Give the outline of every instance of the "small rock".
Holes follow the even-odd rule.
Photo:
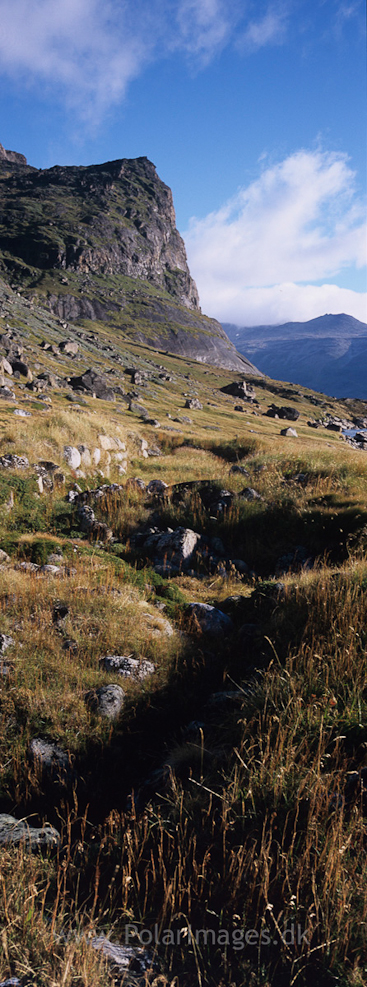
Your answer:
[[[67,355],[74,356],[78,353],[79,348],[78,343],[72,340],[66,340],[61,342],[59,347],[61,352],[63,352]]]
[[[57,849],[61,844],[61,840],[60,835],[56,829],[49,824],[45,824],[42,828],[30,827],[25,820],[17,820],[12,816],[1,812],[0,817],[0,845],[16,845],[23,844],[26,849],[31,850],[36,850],[41,847]],[[10,983],[15,981],[12,977]]]
[[[65,639],[63,643],[62,648],[63,651],[67,651],[73,654],[77,653],[78,649],[78,644],[72,639],[67,639],[69,638]]]
[[[136,973],[143,974],[152,967],[153,960],[151,955],[145,948],[126,945],[114,944],[103,936],[92,938],[91,944],[94,949],[100,950],[110,963],[122,971],[126,971],[130,968]],[[139,980],[139,984],[143,983]]]
[[[210,636],[216,637],[221,635],[225,635],[231,632],[233,628],[232,620],[220,610],[213,606],[203,603],[191,603],[188,609],[193,622],[201,632]]]
[[[200,401],[196,398],[188,398],[185,403],[184,407],[190,410],[202,410],[203,406]]]
[[[163,494],[166,489],[168,489],[168,485],[163,481],[159,479],[152,479],[148,484],[146,488],[146,492],[150,495],[158,496]]]
[[[38,567],[38,574],[43,574],[57,576],[61,575],[62,571],[58,565],[48,564],[44,564]]]
[[[23,409],[14,409],[13,413],[17,416],[25,418],[32,417],[30,412]]]
[[[53,623],[57,624],[65,620],[69,613],[69,609],[66,604],[60,601],[55,601],[53,605],[53,610],[52,615]]]
[[[92,464],[92,459],[90,451],[88,447],[82,444],[77,447],[81,457],[81,465],[85,467],[90,467]]]
[[[106,671],[114,672],[124,677],[137,679],[141,680],[151,675],[155,672],[155,665],[147,659],[134,658],[131,656],[108,656],[100,659],[100,663]]]
[[[117,719],[122,709],[125,697],[125,693],[121,687],[117,685],[107,685],[86,693],[85,700],[88,706],[94,713],[97,713],[103,717],[113,720]]]
[[[291,437],[298,437],[298,434],[295,429],[289,427],[285,429],[281,429],[280,433],[282,436]]]
[[[13,638],[9,635],[4,634],[0,634],[0,655],[3,655],[8,648],[15,643]]]
[[[235,474],[235,473],[245,475],[243,476],[248,476],[250,475],[247,469],[244,467],[238,464],[234,464],[230,469],[230,473]]]
[[[25,469],[29,467],[29,462],[26,456],[20,456],[13,454],[6,454],[0,458],[0,467],[4,468],[17,469]]]
[[[249,501],[259,500],[263,499],[259,493],[255,489],[250,487],[246,487],[240,492],[240,496]]]
[[[15,395],[11,389],[9,387],[5,386],[0,387],[0,399],[7,400],[15,400]]]
[[[70,468],[74,470],[81,466],[81,455],[79,451],[76,447],[68,446],[64,446],[64,458]]]
[[[69,755],[55,743],[39,738],[33,738],[28,747],[28,755],[35,768],[37,768],[41,775],[45,775],[52,780],[62,781],[64,784],[71,771],[71,767]]]

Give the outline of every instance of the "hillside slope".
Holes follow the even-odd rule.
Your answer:
[[[223,325],[235,346],[256,362],[264,373],[275,379],[285,379],[339,397],[348,396],[364,399],[367,395],[366,367],[367,363],[367,325],[346,314],[325,315],[307,322],[290,322],[280,326],[266,325],[251,327],[240,327],[230,324]]]
[[[99,320],[123,331],[127,338],[204,362],[257,374],[256,369],[236,351],[219,323],[201,314],[197,289],[189,271],[184,244],[177,230],[171,190],[158,178],[154,165],[146,158],[123,159],[89,167],[56,167],[40,170],[30,167],[22,155],[5,150],[0,145],[0,271],[13,288],[23,293],[28,300],[44,306],[63,320],[81,323]]]

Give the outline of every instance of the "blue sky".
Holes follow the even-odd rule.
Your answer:
[[[159,176],[173,189],[178,228],[185,238],[191,271],[197,282],[203,311],[224,321],[250,325],[308,319],[329,312],[345,311],[367,322],[366,289],[365,184],[366,166],[364,121],[366,105],[364,0],[147,0],[6,0],[0,0],[0,141],[7,148],[22,151],[37,168],[61,164],[88,164],[116,158],[145,155],[155,162]]]

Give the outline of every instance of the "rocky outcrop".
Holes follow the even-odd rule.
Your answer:
[[[0,149],[0,270],[11,279],[13,288],[20,288],[26,303],[45,307],[63,322],[101,321],[110,325],[112,338],[114,330],[122,330],[124,336],[148,346],[202,362],[251,374],[258,374],[256,368],[237,352],[219,323],[201,314],[197,289],[188,267],[184,243],[177,229],[171,191],[158,176],[154,165],[145,157],[122,159],[85,167],[57,167],[41,170],[29,167],[21,154]]]
[[[184,244],[177,230],[171,190],[159,179],[154,165],[145,157],[134,159],[123,159],[86,167],[54,167],[46,170],[28,169],[23,173],[16,173],[1,190],[2,214],[1,246],[26,263],[42,270],[55,269],[86,274],[121,275],[144,280],[167,291],[188,307],[199,310],[198,292],[188,268]],[[6,162],[19,164],[20,154],[3,150]],[[13,213],[13,202],[20,196],[24,209]]]

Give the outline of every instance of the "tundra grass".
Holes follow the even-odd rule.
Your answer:
[[[117,342],[132,365],[140,360],[155,374],[161,361],[174,380],[148,385],[158,395],[138,398],[162,424],[158,429],[138,419],[119,401],[110,404],[89,398],[79,411],[66,401],[66,387],[53,392],[50,412],[32,406],[32,419],[15,419],[10,402],[0,408],[0,454],[28,455],[30,463],[52,458],[66,475],[65,488],[39,494],[32,465],[24,472],[2,470],[0,486],[0,547],[11,556],[0,569],[0,631],[15,640],[2,659],[11,671],[1,679],[1,809],[30,820],[52,822],[63,832],[60,856],[29,856],[24,850],[2,849],[0,907],[4,924],[0,977],[15,976],[38,987],[107,985],[109,975],[89,942],[92,932],[123,940],[126,924],[134,925],[136,945],[143,930],[168,930],[166,940],[156,946],[157,964],[146,982],[177,987],[342,985],[360,987],[366,983],[366,799],[363,770],[367,767],[366,594],[366,454],[352,450],[330,432],[307,429],[307,418],[325,411],[310,404],[306,390],[299,400],[298,440],[280,437],[280,423],[261,414],[276,397],[271,387],[259,387],[260,414],[234,412],[234,401],[218,391],[233,375],[127,343],[116,329]],[[254,574],[241,578],[224,570],[164,579],[131,553],[130,539],[143,523],[187,527],[221,539],[234,557],[243,557]],[[102,546],[81,535],[75,506],[66,502],[66,492],[76,484],[90,489],[110,480],[122,483],[122,490],[98,503],[96,515],[110,525],[118,542]],[[76,782],[61,790],[43,783],[29,764],[29,741],[39,735],[69,751]],[[79,478],[63,461],[64,444],[97,447],[100,433],[120,438],[127,446],[127,473],[121,477],[112,458],[102,457],[100,471],[87,467]],[[229,638],[207,640],[188,621],[187,604],[196,599],[229,612],[234,626]],[[157,673],[145,682],[128,682],[103,671],[98,660],[106,654],[132,654],[153,660]],[[123,685],[127,697],[119,721],[110,725],[88,710],[85,693],[110,682]],[[230,508],[217,516],[205,511],[195,488],[175,504],[174,484],[205,481],[235,494]],[[43,565],[54,551],[62,550],[66,573],[56,578],[15,569],[23,560]],[[162,504],[125,485],[127,478],[162,479],[169,485]],[[298,545],[305,548],[312,565],[295,568],[287,559]],[[79,373],[88,366],[46,357],[49,368]],[[185,394],[195,387],[204,411],[184,411]],[[61,626],[54,621],[54,606],[60,599],[70,610]],[[30,407],[31,395],[17,383],[17,406]],[[158,633],[161,617],[171,619],[174,635]],[[238,495],[249,486],[263,499],[250,502]],[[162,454],[144,458],[141,438]],[[330,403],[335,413],[347,415],[347,405]],[[230,472],[234,464],[244,466],[249,476]],[[173,422],[172,417],[188,415],[193,423]]]

